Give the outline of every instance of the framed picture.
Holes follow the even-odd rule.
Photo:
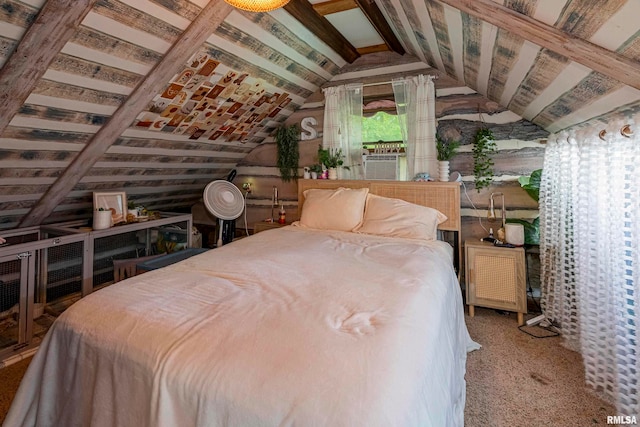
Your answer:
[[[125,192],[93,192],[93,202],[94,210],[110,210],[112,214],[113,225],[120,223],[126,222],[127,214],[127,198]]]

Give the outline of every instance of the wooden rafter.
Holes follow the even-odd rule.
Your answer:
[[[48,0],[43,6],[33,23],[28,29],[17,46],[0,71],[0,134],[4,131],[58,53],[71,38],[84,18],[91,9],[96,0]]]
[[[323,16],[317,13],[311,4],[306,0],[292,0],[284,6],[285,10],[304,25],[311,32],[324,42],[349,63],[353,63],[360,55],[354,46]]]
[[[312,5],[315,11],[324,16],[334,13],[342,12],[353,9],[358,8],[358,4],[353,0],[330,0],[319,3],[316,3]]]
[[[399,54],[403,55],[405,51],[402,45],[389,25],[381,11],[373,0],[355,0],[369,21],[388,46],[390,50],[394,51]]]
[[[359,48],[357,48],[358,52],[362,55],[379,52],[388,51],[390,50],[387,44],[378,44],[380,45],[375,45]]]
[[[205,7],[145,78],[139,83],[127,99],[115,112],[106,123],[91,139],[60,176],[49,188],[20,223],[22,227],[40,224],[68,194],[109,148],[131,124],[139,113],[144,109],[157,93],[161,92],[170,80],[184,65],[187,60],[200,48],[216,27],[220,25],[232,10],[231,6],[222,0],[212,0]]]
[[[564,56],[593,70],[640,90],[640,64],[635,61],[584,40],[578,38],[489,0],[439,0],[444,3],[521,37],[526,40]]]

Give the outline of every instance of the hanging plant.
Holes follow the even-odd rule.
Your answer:
[[[477,131],[473,144],[473,151],[475,187],[478,192],[483,188],[489,187],[492,183],[494,174],[493,169],[494,163],[491,157],[496,151],[496,146],[493,134],[489,129],[482,128]]]
[[[282,180],[288,182],[297,178],[299,158],[299,144],[300,131],[297,124],[289,126],[283,126],[277,129],[275,137],[277,148],[277,166],[279,169]]]

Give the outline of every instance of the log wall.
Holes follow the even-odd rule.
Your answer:
[[[534,219],[538,214],[537,205],[518,184],[518,178],[542,167],[544,152],[544,144],[549,132],[502,108],[465,86],[431,68],[413,72],[436,75],[438,133],[446,138],[461,140],[460,152],[451,160],[451,171],[458,171],[464,180],[461,199],[463,230],[462,240],[479,238],[487,234],[482,227],[498,229],[498,224],[489,224],[486,219],[490,193],[499,191],[505,194],[508,218]],[[297,205],[296,181],[283,183],[276,167],[276,144],[270,139],[256,147],[237,164],[236,184],[251,182],[253,190],[247,199],[247,215],[249,229],[255,223],[271,216],[271,197],[274,185],[278,188],[279,199],[284,203],[289,221],[296,219]],[[476,131],[482,126],[491,129],[495,135],[498,151],[493,157],[495,164],[493,185],[478,192],[474,187],[472,145]],[[321,139],[324,110],[322,93],[318,92],[309,97],[306,103],[287,120],[287,124],[299,124],[304,117],[314,117],[317,121],[318,139],[300,141],[300,167],[317,163],[316,151]],[[386,96],[393,99],[390,85],[365,87],[365,96]],[[379,68],[377,77],[363,77],[359,79],[366,83],[391,80],[399,74],[383,74]]]

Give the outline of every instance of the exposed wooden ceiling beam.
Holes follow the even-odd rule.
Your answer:
[[[219,26],[232,10],[231,6],[222,0],[211,0],[145,78],[139,83],[127,99],[114,113],[106,123],[91,139],[60,176],[49,188],[20,223],[21,227],[41,224],[43,221],[77,184],[82,178],[131,124],[139,113],[144,110],[156,94],[160,93],[173,76],[182,68],[186,62],[203,44],[215,28]]]
[[[578,38],[489,0],[438,0],[444,3],[521,37],[526,40],[564,56],[593,70],[640,90],[640,63],[586,41]]]
[[[310,31],[324,42],[349,63],[353,63],[360,55],[352,44],[339,32],[331,24],[326,18],[316,12],[310,3],[306,0],[292,0],[284,6],[285,10],[304,25]]]
[[[58,53],[71,38],[86,15],[91,9],[96,0],[48,0],[43,6],[32,25],[28,28],[21,40],[0,71],[0,134],[4,131]]]
[[[358,52],[362,55],[372,53],[385,51],[389,51],[390,50],[387,44],[381,44],[379,45],[375,45],[359,48],[357,48]]]
[[[353,9],[358,8],[358,4],[353,0],[330,0],[325,2],[317,3],[313,4],[312,6],[317,13],[323,16],[330,14],[341,12]]]
[[[405,51],[402,45],[389,25],[381,11],[373,0],[355,0],[367,18],[391,50],[399,54],[403,55]]]

